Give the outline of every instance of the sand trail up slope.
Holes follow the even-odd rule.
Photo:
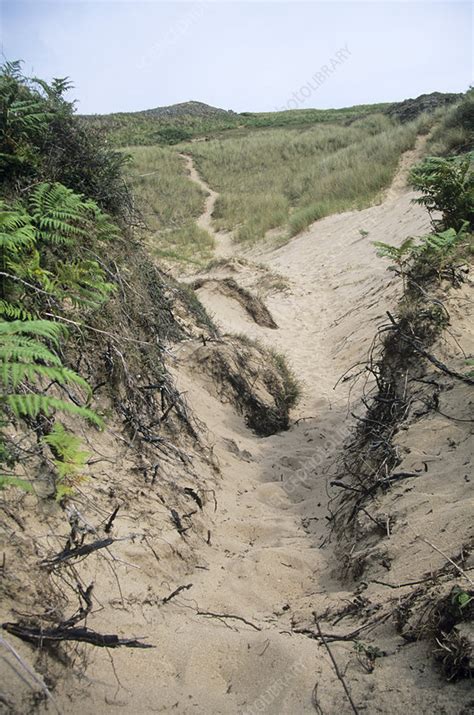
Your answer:
[[[204,284],[197,294],[223,329],[259,339],[285,354],[302,383],[303,393],[291,430],[262,440],[251,433],[230,406],[217,399],[208,378],[193,369],[193,342],[176,347],[175,379],[193,409],[206,426],[222,473],[215,492],[216,506],[206,544],[204,540],[195,566],[173,583],[155,582],[140,571],[131,571],[137,596],[126,612],[115,611],[110,626],[150,637],[157,649],[143,652],[120,651],[113,655],[118,685],[107,657],[95,655],[94,682],[80,707],[83,713],[113,712],[119,705],[123,712],[145,713],[158,712],[206,715],[261,712],[286,715],[316,712],[315,697],[325,715],[353,712],[323,646],[293,630],[312,613],[344,608],[356,595],[338,582],[338,571],[327,536],[328,481],[337,455],[353,421],[347,410],[348,387],[343,381],[335,392],[334,385],[345,371],[364,361],[378,322],[396,299],[400,288],[370,245],[374,239],[394,243],[429,230],[427,212],[411,202],[413,194],[402,189],[403,178],[398,173],[387,199],[379,206],[327,217],[280,249],[256,256],[263,266],[288,278],[289,289],[270,293],[266,302],[278,325],[277,330],[258,327],[239,306]],[[451,708],[451,695],[428,668],[416,669],[421,646],[415,645],[405,657],[402,683],[399,670],[383,666],[381,677],[374,678],[354,663],[352,643],[333,643],[334,655],[346,665],[353,698],[368,713],[459,712]],[[202,181],[187,156],[189,175],[208,192],[205,211],[197,223],[211,231],[211,213],[217,196]],[[183,584],[192,585],[159,609],[150,605],[150,591],[168,592]],[[244,285],[258,287],[261,273],[249,262],[239,266],[237,277]],[[395,652],[399,644],[389,632],[385,644]]]
[[[196,224],[201,228],[211,234],[215,241],[215,255],[220,258],[227,257],[233,254],[231,235],[224,231],[216,231],[212,224],[212,216],[217,198],[219,194],[208,186],[202,179],[199,174],[190,155],[188,154],[179,154],[183,158],[186,164],[186,168],[190,179],[200,187],[206,193],[206,198],[203,212],[197,219]]]
[[[265,339],[288,357],[298,377],[308,387],[303,410],[312,406],[311,400],[323,397],[334,399],[333,387],[341,373],[366,354],[368,344],[372,340],[376,323],[395,299],[399,288],[397,280],[391,281],[386,269],[387,264],[376,256],[372,241],[400,242],[409,235],[419,235],[429,231],[429,218],[425,209],[412,204],[415,193],[406,190],[406,180],[409,168],[419,157],[426,139],[420,136],[414,149],[404,155],[383,203],[361,211],[349,211],[319,220],[306,231],[278,250],[265,253],[253,250],[253,258],[288,280],[289,290],[270,294],[266,301],[280,328],[277,332],[257,327],[234,302],[225,299],[208,285],[198,291],[199,297],[224,330],[242,332],[256,338]],[[240,269],[242,283],[252,286],[252,266]],[[258,293],[260,275],[255,273],[254,287]],[[213,273],[214,277],[228,275],[224,266],[222,271]],[[346,398],[341,392],[341,402]]]

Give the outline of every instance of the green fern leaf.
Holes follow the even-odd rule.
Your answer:
[[[51,417],[54,411],[60,411],[75,415],[85,419],[99,428],[103,428],[103,420],[92,410],[88,408],[76,405],[70,402],[41,394],[10,394],[3,398],[5,402],[16,417],[28,416],[33,418],[38,416],[41,412]]]
[[[33,487],[27,480],[12,476],[0,473],[0,489],[4,488],[8,486],[14,486],[20,488],[26,492],[33,492]]]

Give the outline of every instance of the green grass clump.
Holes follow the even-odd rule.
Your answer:
[[[270,349],[270,355],[275,367],[279,373],[282,380],[283,390],[283,398],[285,403],[289,409],[293,408],[299,402],[301,395],[301,386],[293,371],[289,365],[284,355],[272,349]]]
[[[474,150],[474,89],[470,89],[464,96],[459,103],[444,110],[439,113],[440,121],[430,137],[428,143],[429,150],[431,154],[446,156],[452,154],[460,154]]]
[[[330,213],[329,204],[330,203],[324,204],[320,202],[295,211],[289,218],[289,231],[291,236],[297,235],[313,222],[322,218]]]
[[[211,259],[213,254],[215,244],[214,239],[210,234],[193,223],[188,223],[179,228],[157,234],[151,237],[152,248],[152,252],[158,257],[184,262],[192,264],[201,265]]]

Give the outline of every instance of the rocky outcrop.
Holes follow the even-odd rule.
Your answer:
[[[392,104],[385,110],[386,114],[402,122],[407,122],[412,120],[420,114],[424,112],[431,112],[439,108],[455,103],[461,99],[462,94],[456,93],[446,93],[435,92],[428,94],[423,94],[416,98],[410,98],[403,101]]]

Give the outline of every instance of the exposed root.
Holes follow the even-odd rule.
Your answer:
[[[455,585],[450,588],[447,585],[434,591],[424,588],[418,590],[401,600],[396,610],[399,629],[403,638],[409,641],[424,639],[430,641],[434,657],[440,663],[445,674],[449,680],[465,677],[471,677],[474,673],[474,591]]]
[[[291,372],[281,357],[267,350],[258,344],[248,340],[243,341],[239,336],[235,336],[220,343],[213,343],[198,347],[192,354],[192,368],[211,377],[213,389],[217,389],[220,398],[231,400],[243,415],[248,426],[261,436],[267,436],[289,428],[289,411],[298,398],[298,386]]]

